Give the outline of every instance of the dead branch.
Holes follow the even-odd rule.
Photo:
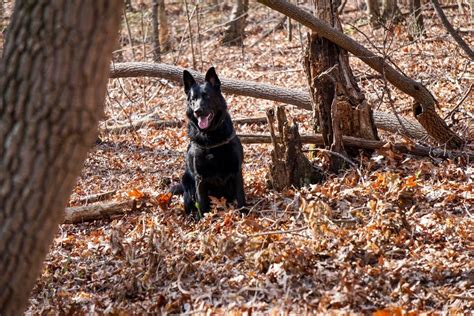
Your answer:
[[[98,203],[88,205],[84,206],[72,207],[66,208],[65,212],[64,223],[67,224],[71,224],[100,219],[108,218],[114,215],[120,214],[136,209],[136,200],[119,201],[118,203],[117,201]]]
[[[438,0],[431,0],[432,6],[433,4],[434,9],[441,21],[443,25],[456,42],[464,51],[469,57],[470,59],[474,61],[474,52],[469,46],[456,31],[451,24],[444,13],[442,8],[441,8],[439,3]]]
[[[74,201],[71,201],[75,204],[80,204],[80,205],[84,204],[88,204],[106,200],[112,197],[117,192],[116,190],[112,190],[112,191],[103,192],[86,196]]]
[[[459,148],[463,146],[465,141],[451,130],[444,121],[435,111],[435,105],[438,103],[428,89],[420,83],[408,78],[386,62],[384,58],[376,55],[354,40],[313,16],[312,14],[284,0],[256,0],[261,3],[299,22],[330,41],[353,54],[373,69],[384,75],[389,82],[403,92],[413,97],[416,102],[412,109],[415,117],[431,136],[440,144],[445,144],[449,148]]]
[[[460,151],[446,150],[413,144],[393,143],[382,141],[377,141],[347,136],[343,136],[343,143],[344,147],[358,149],[358,148],[374,150],[391,150],[400,153],[426,157],[449,159],[464,157],[470,161],[474,160],[474,154]],[[272,143],[272,139],[270,135],[263,134],[259,135],[237,134],[242,144]],[[324,146],[324,141],[321,134],[314,134],[312,135],[301,135],[301,142],[303,143]],[[281,140],[277,135],[276,139],[280,142]]]
[[[300,108],[308,110],[312,110],[311,99],[307,92],[295,89],[288,89],[261,83],[249,81],[221,78],[221,90],[227,93],[258,98],[294,105]],[[181,84],[183,68],[165,64],[137,62],[129,62],[112,64],[110,78],[142,77],[157,77],[176,82]],[[374,120],[377,127],[390,132],[398,133],[410,138],[417,139],[423,139],[427,137],[427,133],[418,121],[405,117],[400,116],[400,123],[394,114],[374,111]],[[204,81],[204,75],[193,70],[189,70],[199,83]]]

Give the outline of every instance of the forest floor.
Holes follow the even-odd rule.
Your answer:
[[[122,133],[101,132],[100,140],[90,154],[70,200],[70,206],[84,205],[86,196],[112,191],[108,201],[137,200],[134,209],[112,217],[83,223],[61,225],[31,297],[28,314],[48,313],[71,314],[98,313],[126,314],[150,312],[175,314],[308,313],[377,313],[383,315],[417,312],[466,313],[474,309],[474,166],[467,159],[446,160],[397,154],[389,149],[374,152],[371,157],[359,157],[357,169],[351,168],[337,174],[327,173],[323,183],[278,192],[267,187],[267,176],[272,146],[268,144],[245,145],[244,180],[250,214],[243,215],[221,201],[214,201],[213,210],[197,223],[185,215],[180,197],[173,197],[168,206],[166,193],[170,185],[178,182],[184,169],[184,158],[188,142],[185,124],[175,127],[146,127]],[[231,8],[217,9],[203,2],[197,10],[194,4],[187,5],[192,22],[189,29],[184,5],[178,0],[166,5],[173,48],[162,55],[162,62],[203,72],[213,65],[221,77],[254,81],[290,88],[307,90],[302,61],[307,30],[294,23],[293,40],[288,41],[288,28],[278,29],[255,45],[265,31],[272,28],[282,16],[251,0],[244,47],[225,47],[219,41]],[[473,82],[473,65],[447,33],[428,4],[424,10],[426,30],[425,37],[411,38],[407,22],[385,29],[372,30],[363,11],[354,9],[350,1],[341,17],[345,33],[375,52],[384,53],[408,76],[423,83],[439,101],[438,113],[443,117],[450,112]],[[158,78],[110,79],[104,119],[112,123],[132,121],[152,113],[161,120],[184,121],[185,95],[179,84]],[[134,1],[136,12],[126,11],[134,46],[129,45],[127,27],[122,28],[122,49],[114,54],[114,61],[152,61],[150,41],[150,3],[146,1],[140,6]],[[375,109],[390,112],[392,107],[383,80],[356,58],[351,57],[351,63],[361,88]],[[447,123],[469,142],[465,150],[472,152],[474,135],[473,116],[474,103],[472,91]],[[263,116],[266,109],[277,105],[270,101],[225,94],[233,118]],[[462,37],[474,44],[468,9],[449,8],[445,11],[456,28],[463,27]],[[286,114],[299,123],[301,134],[311,133],[311,113],[288,105]],[[411,98],[389,86],[394,109],[404,115],[411,116]],[[256,134],[269,133],[266,124],[236,125],[237,133]],[[324,168],[327,158],[324,153],[307,152],[315,164]],[[382,139],[404,141],[400,136],[379,132]],[[194,45],[194,63],[189,37],[191,32]]]

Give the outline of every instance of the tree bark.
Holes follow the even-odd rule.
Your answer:
[[[365,100],[365,96],[360,90],[353,75],[349,62],[348,55],[346,51],[327,39],[312,31],[308,41],[305,57],[305,68],[313,104],[313,109],[316,132],[320,128],[324,138],[326,147],[344,156],[348,154],[358,155],[357,151],[347,152],[342,143],[342,135],[358,137],[374,140],[378,140],[377,130],[374,123],[371,109]],[[337,5],[331,0],[314,0],[315,13],[319,19],[324,21],[336,29],[342,32],[342,28],[337,13]],[[337,172],[345,165],[344,160],[338,155],[330,155],[329,164],[332,171]]]
[[[133,200],[128,200],[124,201],[111,201],[82,206],[70,207],[65,209],[64,222],[62,223],[69,224],[79,223],[83,222],[96,220],[100,219],[109,218],[114,215],[122,214],[128,211],[133,211],[136,207],[137,201]]]
[[[306,26],[323,37],[333,42],[342,48],[350,52],[360,59],[365,63],[378,72],[384,75],[388,82],[414,98],[416,102],[413,108],[414,116],[427,131],[438,143],[446,145],[447,148],[460,148],[464,146],[465,141],[460,137],[450,130],[446,123],[439,117],[435,110],[435,105],[438,103],[428,89],[421,84],[407,77],[385,62],[384,58],[374,54],[363,46],[330,26],[326,23],[316,18],[304,10],[283,0],[256,0],[261,3],[288,16]]]
[[[225,45],[234,46],[243,46],[243,40],[245,35],[244,31],[246,26],[246,21],[248,13],[249,1],[247,0],[234,0],[234,3],[228,24],[227,28],[225,30],[224,35],[221,42]]]
[[[151,16],[152,22],[152,47],[153,61],[156,62],[160,62],[161,60],[160,38],[159,33],[159,18],[158,20],[159,10],[158,8],[159,4],[159,0],[152,0],[152,12]]]
[[[270,85],[249,81],[220,78],[222,92],[275,101],[296,106],[308,110],[312,110],[312,104],[310,95],[306,92],[295,89],[288,89]],[[112,65],[111,74],[111,78],[137,77],[141,77],[145,76],[162,78],[176,82],[181,84],[182,78],[183,68],[165,64],[161,64],[138,62],[132,62],[128,63],[117,63]],[[419,122],[410,118],[399,116],[401,124],[394,114],[374,111],[374,120],[377,127],[394,133],[398,133],[407,137],[417,139],[423,139],[429,136]],[[187,69],[191,72],[198,82],[204,82],[204,75],[193,70]]]
[[[380,26],[380,6],[378,0],[367,0],[367,11],[369,15],[370,23],[373,28],[379,28]]]
[[[0,64],[0,204],[0,315],[21,314],[27,305],[29,294],[41,269],[42,263],[64,214],[64,209],[88,151],[97,138],[97,124],[103,113],[103,104],[112,52],[118,32],[123,1],[75,1],[17,0],[7,35],[3,58]]]
[[[421,0],[410,0],[409,2],[411,17],[412,15],[411,21],[412,19],[411,26],[412,34],[418,36],[424,33],[424,25],[423,16],[421,8]]]

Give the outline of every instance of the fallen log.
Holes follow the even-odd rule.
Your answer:
[[[312,110],[312,105],[310,97],[308,93],[297,89],[288,89],[265,84],[242,80],[227,79],[220,77],[222,91],[227,93],[258,98],[294,105],[300,108],[308,110]],[[110,78],[145,77],[157,77],[180,83],[182,80],[182,74],[184,69],[179,67],[165,64],[138,62],[128,62],[112,64]],[[399,116],[400,122],[394,114],[389,113],[374,111],[374,120],[377,128],[394,133],[398,133],[407,137],[415,139],[424,139],[429,136],[419,122],[410,118]],[[204,75],[193,70],[189,70],[199,83],[204,81]]]
[[[100,219],[109,218],[114,215],[121,214],[135,209],[137,201],[135,200],[128,200],[124,201],[117,201],[98,203],[83,206],[73,207],[69,207],[65,209],[65,215],[63,223],[68,224],[78,223]]]
[[[464,157],[470,161],[474,160],[474,154],[460,151],[445,150],[438,148],[434,148],[415,144],[393,143],[382,141],[369,140],[347,136],[343,136],[343,143],[344,147],[376,150],[385,149],[389,149],[393,151],[405,154],[409,154],[419,156],[436,158],[449,159]],[[237,134],[242,144],[272,143],[272,139],[270,135],[266,134],[257,135],[241,134]],[[324,146],[324,141],[321,134],[314,134],[312,135],[301,135],[300,138],[302,143]]]
[[[112,125],[105,123],[101,124],[100,131],[109,133],[114,134],[118,134],[126,132],[132,130],[136,130],[146,126],[155,128],[170,127],[179,127],[186,123],[182,120],[160,120],[155,117],[151,115],[147,115],[146,117],[130,121],[130,122]],[[267,122],[266,117],[262,117],[240,118],[233,119],[234,124],[240,125],[247,124],[261,124]]]

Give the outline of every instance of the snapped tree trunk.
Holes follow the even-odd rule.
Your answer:
[[[235,0],[232,11],[228,25],[225,30],[224,35],[221,42],[225,45],[239,46],[243,46],[243,40],[245,35],[244,31],[246,26],[246,19],[248,14],[249,0]]]
[[[314,128],[316,132],[321,131],[326,147],[341,154],[346,155],[342,142],[342,135],[351,136],[373,140],[379,140],[374,122],[372,112],[357,84],[350,68],[347,52],[330,41],[313,31],[309,37],[305,58],[305,68],[313,104],[313,109],[315,124]],[[337,14],[337,8],[331,0],[314,0],[315,10],[318,18],[337,29],[342,30]],[[330,166],[333,171],[337,171],[343,166],[344,160],[333,154],[330,158]]]
[[[96,140],[98,121],[103,115],[103,106],[112,52],[118,33],[123,1],[82,1],[16,0],[11,23],[7,33],[3,58],[0,64],[0,283],[0,315],[22,314],[27,304],[29,294],[41,269],[42,263],[64,214],[64,210],[88,151]]]

